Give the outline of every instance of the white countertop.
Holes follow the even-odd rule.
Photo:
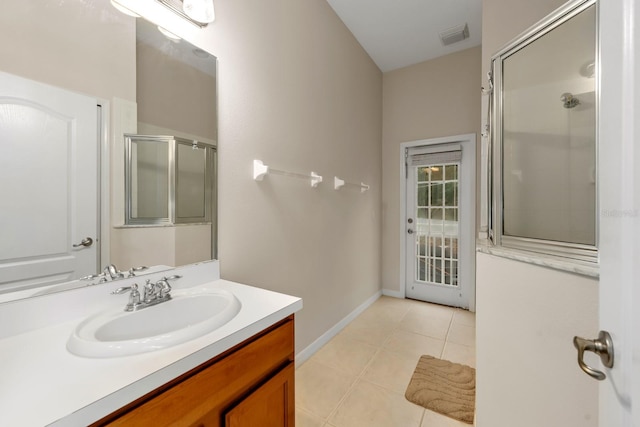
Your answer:
[[[131,356],[97,359],[77,357],[66,350],[67,339],[80,321],[97,309],[126,303],[127,296],[108,296],[111,289],[128,283],[115,282],[109,286],[95,286],[86,291],[90,310],[65,310],[66,302],[77,305],[82,298],[77,290],[44,298],[38,298],[0,305],[0,322],[4,330],[0,340],[0,425],[41,426],[47,425],[64,426],[86,425],[94,422],[283,319],[302,308],[302,299],[224,280],[206,280],[208,270],[216,266],[196,265],[194,276],[199,278],[189,280],[189,268],[172,270],[172,274],[184,274],[183,286],[176,284],[175,288],[197,285],[228,290],[240,300],[242,307],[237,316],[217,330],[185,343],[161,350]],[[71,312],[75,316],[54,315],[54,321],[48,321],[46,314],[54,303],[59,311]],[[17,325],[7,330],[7,320],[13,324],[22,323],[21,319],[30,319],[27,324]],[[105,303],[95,302],[97,294]]]

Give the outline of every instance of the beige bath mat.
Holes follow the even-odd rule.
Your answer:
[[[470,367],[425,355],[420,358],[404,396],[412,402],[428,409],[469,424],[473,424],[475,408],[475,369]]]

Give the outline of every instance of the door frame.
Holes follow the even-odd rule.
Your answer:
[[[101,268],[110,264],[110,231],[111,227],[110,202],[110,141],[112,136],[111,127],[111,104],[108,100],[101,98],[96,98],[98,117],[98,136],[97,140],[98,144],[97,152],[98,156],[97,162],[98,172],[98,189],[97,226],[99,242],[98,265],[98,270],[96,273],[101,273]]]
[[[406,226],[405,222],[406,214],[406,182],[407,170],[405,154],[408,148],[441,144],[460,144],[463,151],[463,157],[461,163],[461,169],[469,172],[471,188],[475,191],[468,192],[464,191],[464,183],[462,183],[463,189],[460,194],[461,199],[466,197],[470,209],[469,216],[471,220],[460,223],[460,235],[467,234],[471,236],[469,244],[461,249],[461,254],[469,259],[469,265],[464,267],[465,275],[471,282],[468,289],[469,311],[475,312],[476,289],[475,278],[475,259],[476,225],[477,221],[476,212],[477,175],[476,170],[477,159],[476,152],[476,133],[465,134],[405,142],[400,144],[399,159],[400,183],[399,187],[400,197],[400,212],[399,225],[400,247],[400,266],[399,270],[400,288],[398,297],[406,298]]]

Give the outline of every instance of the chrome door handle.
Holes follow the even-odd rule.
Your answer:
[[[82,247],[90,247],[93,243],[93,239],[90,237],[86,237],[78,244],[75,244],[71,245],[75,248]]]
[[[590,340],[575,336],[573,340],[574,345],[578,351],[577,361],[581,369],[590,376],[597,380],[601,381],[605,379],[606,375],[602,372],[591,367],[584,362],[584,351],[591,351],[599,355],[604,366],[608,368],[612,368],[614,363],[614,358],[613,343],[610,334],[605,331],[600,331],[597,339]]]
[[[407,230],[408,234],[413,234],[414,233],[413,229],[409,229]]]

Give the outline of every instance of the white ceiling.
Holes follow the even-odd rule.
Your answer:
[[[378,66],[384,72],[411,65],[481,44],[481,28],[482,0],[327,0],[338,15]],[[440,41],[439,32],[468,23],[470,37],[462,41],[445,47]]]

